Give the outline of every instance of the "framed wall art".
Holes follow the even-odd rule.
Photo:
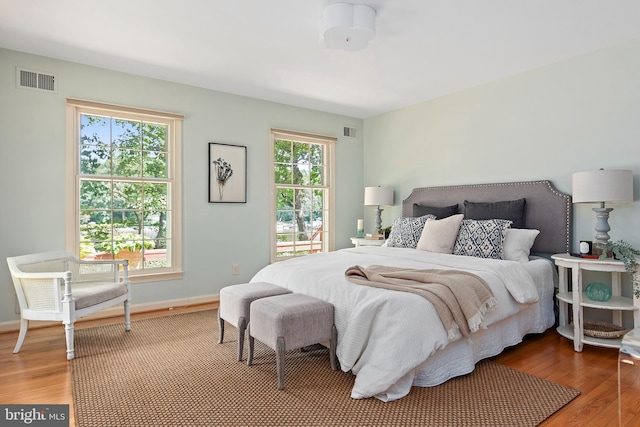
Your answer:
[[[246,177],[247,171],[246,146],[216,143],[209,143],[209,150],[208,154],[209,166],[209,203],[246,203]]]

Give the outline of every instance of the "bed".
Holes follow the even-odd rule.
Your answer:
[[[374,397],[384,401],[396,400],[408,394],[412,386],[435,386],[455,377],[471,372],[478,361],[499,354],[504,348],[520,343],[526,334],[543,332],[555,324],[553,293],[557,283],[557,273],[549,258],[549,254],[569,252],[571,237],[571,201],[569,196],[556,190],[549,181],[528,181],[521,182],[417,188],[403,201],[402,218],[396,219],[387,247],[364,246],[302,257],[272,264],[259,271],[252,280],[273,283],[332,303],[335,308],[335,321],[338,332],[337,354],[342,371],[350,371],[356,376],[351,394],[353,398]],[[413,293],[402,292],[355,284],[344,275],[353,266],[383,266],[413,270],[450,269],[472,273],[487,282],[497,301],[496,308],[485,315],[478,331],[465,335],[446,331],[432,303]],[[525,255],[506,249],[504,239],[500,244],[500,257],[506,257],[509,251],[509,259],[490,259],[464,252],[470,245],[462,239],[463,227],[473,227],[479,224],[504,227],[505,219],[483,218],[482,215],[499,216],[511,213],[517,200],[515,211],[521,210],[521,217],[509,219],[508,223],[529,234],[531,230],[539,230],[533,244],[529,243]],[[396,244],[401,224],[423,221],[430,226],[448,224],[464,212],[469,215],[462,220],[455,243],[456,254],[432,252]],[[497,235],[519,235],[521,231],[507,233],[504,228]],[[491,245],[479,244],[474,250]]]

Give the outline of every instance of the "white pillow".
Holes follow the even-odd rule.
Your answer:
[[[522,262],[528,262],[529,260],[530,250],[536,238],[540,231],[535,229],[507,229],[504,242],[504,246],[503,259]]]
[[[420,238],[415,249],[431,252],[452,254],[453,249],[460,226],[464,216],[463,214],[457,214],[439,220],[435,219],[428,219],[425,224]]]

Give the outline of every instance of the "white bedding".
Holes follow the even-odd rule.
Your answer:
[[[269,265],[256,274],[252,280],[273,283],[332,303],[335,308],[335,322],[338,332],[337,354],[342,368],[345,372],[351,370],[356,376],[351,396],[355,398],[375,397],[385,401],[401,398],[409,392],[412,385],[436,385],[455,375],[441,371],[453,369],[445,362],[438,366],[429,366],[429,358],[436,353],[440,355],[455,344],[470,354],[464,356],[465,362],[457,371],[469,372],[469,364],[477,362],[474,345],[490,346],[480,354],[495,355],[505,347],[519,341],[524,333],[544,331],[553,324],[553,271],[546,260],[521,264],[514,261],[491,260],[397,248],[371,247],[367,246],[297,258]],[[449,344],[446,333],[432,305],[426,300],[414,294],[356,285],[346,280],[344,273],[348,267],[355,265],[367,266],[376,264],[418,269],[450,268],[468,271],[482,277],[490,286],[498,302],[497,308],[485,317],[483,327],[508,324],[510,318],[519,313],[534,311],[539,306],[538,299],[543,296],[544,315],[530,315],[538,325],[518,325],[513,336],[502,340],[491,337],[488,343],[480,338],[491,332],[482,329],[471,337],[470,344],[459,335]]]

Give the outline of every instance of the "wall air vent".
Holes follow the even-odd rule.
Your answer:
[[[35,90],[53,93],[57,92],[56,78],[55,74],[42,72],[16,67],[16,85],[18,88]]]
[[[356,136],[356,128],[346,127],[347,126],[343,127],[343,136],[346,137],[355,138]]]

